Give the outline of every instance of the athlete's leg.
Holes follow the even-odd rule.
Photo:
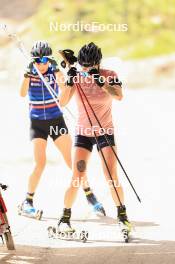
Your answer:
[[[37,187],[43,171],[45,167],[46,161],[46,152],[47,142],[45,139],[39,138],[34,138],[33,141],[34,150],[34,154],[35,164],[34,169],[32,173],[29,178],[28,187],[28,192],[29,194],[33,194],[35,191]]]
[[[54,143],[58,149],[61,153],[67,165],[71,170],[72,168],[72,140],[70,135],[68,134],[64,135],[62,135],[55,140]],[[85,188],[90,188],[89,184],[88,183],[87,175],[85,173],[84,175],[84,181],[82,183],[82,187],[85,191],[87,189]]]
[[[107,169],[105,165],[101,154],[100,154],[103,166],[103,170],[107,180],[110,187],[111,194],[115,204],[117,207],[117,217],[118,221],[120,224],[122,232],[123,234],[123,230],[127,229],[127,233],[131,231],[131,225],[129,221],[127,216],[126,209],[124,202],[124,196],[123,189],[119,181],[117,173],[117,163],[116,158],[110,146],[108,146],[103,148],[102,147],[102,151],[106,160],[112,179],[112,181],[110,177]],[[112,183],[113,180],[113,182],[115,187],[113,187]],[[115,150],[116,152],[116,147],[113,147]],[[117,190],[118,196],[116,193]],[[118,198],[119,195],[119,199]]]
[[[68,135],[63,135],[57,138],[54,142],[56,146],[62,154],[65,161],[69,168],[71,168],[71,152],[72,146],[71,137],[67,134]],[[88,203],[94,207],[94,210],[100,212],[105,215],[105,211],[101,203],[99,203],[96,196],[92,191],[88,182],[87,175],[88,174],[84,173],[83,178],[84,179],[81,183],[81,185],[85,193]],[[90,152],[92,151],[92,144],[86,139],[81,137],[77,137],[76,140],[76,144],[80,145],[84,144],[87,149],[88,147],[87,151]],[[77,148],[75,148],[75,152],[74,157],[76,154]],[[86,140],[88,141],[83,141]]]
[[[62,135],[57,138],[54,142],[54,143],[57,148],[61,153],[67,166],[71,169],[72,169],[72,159],[71,155],[72,147],[72,140],[70,135],[68,134],[64,134],[66,135]]]
[[[123,189],[120,183],[119,182],[117,171],[117,161],[115,156],[110,146],[108,146],[103,148],[102,147],[102,151],[108,166],[110,173],[112,177],[112,181],[111,179],[101,154],[99,150],[99,153],[101,158],[103,169],[106,179],[109,185],[112,197],[117,207],[121,205],[117,196],[116,193],[117,190],[121,203],[124,204],[124,196]],[[112,184],[113,181],[115,188],[115,190]],[[116,147],[113,147],[115,150],[116,152]]]
[[[76,198],[76,197],[80,184],[83,183],[82,185],[85,186],[85,180],[87,177],[86,173],[87,171],[87,165],[91,152],[88,150],[84,148],[78,147],[75,148],[75,153],[73,167],[73,177],[72,177],[70,185],[65,194],[64,202],[65,208],[71,208]]]

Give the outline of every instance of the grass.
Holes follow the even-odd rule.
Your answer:
[[[83,0],[73,0],[55,1],[43,0],[37,13],[32,18],[32,22],[33,26],[32,31],[32,38],[37,39],[47,39],[52,45],[55,50],[62,48],[71,48],[77,52],[82,45],[88,42],[93,41],[101,47],[106,57],[107,56],[119,56],[123,58],[128,58],[132,59],[150,57],[174,52],[175,40],[173,28],[175,27],[175,6],[173,0],[154,0],[107,0],[109,1],[101,0],[102,1],[95,0],[91,1]],[[81,21],[85,23],[90,23],[94,21],[106,24],[110,23],[117,24],[128,23],[128,32],[111,32],[107,31],[101,32],[71,31],[50,31],[49,25],[52,20],[59,24],[64,23],[76,23],[77,21]]]

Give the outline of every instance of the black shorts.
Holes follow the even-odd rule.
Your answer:
[[[64,120],[63,116],[62,115],[57,118],[48,120],[43,120],[31,119],[30,134],[30,136],[31,140],[35,138],[41,138],[47,140],[48,136],[50,136],[54,141],[59,137],[62,135],[67,134],[68,134],[68,129]]]
[[[95,137],[89,137],[81,135],[76,135],[75,138],[75,147],[81,147],[86,149],[92,152],[93,148],[93,145],[97,144],[96,141]],[[98,142],[97,149],[99,152],[99,148],[100,146],[100,150],[101,149],[105,147],[109,146],[109,145],[105,137],[105,136],[107,137],[108,141],[110,142],[111,146],[115,146],[115,142],[114,135],[110,135],[104,134],[106,135],[99,136],[97,138]],[[98,146],[99,144],[99,147]]]

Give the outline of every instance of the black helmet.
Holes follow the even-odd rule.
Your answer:
[[[78,54],[78,60],[79,64],[85,67],[89,67],[93,66],[97,64],[100,64],[102,57],[101,49],[92,42],[88,44],[83,46],[80,50]]]
[[[31,56],[34,57],[38,57],[42,58],[44,56],[51,56],[52,54],[52,50],[49,46],[49,44],[45,41],[36,41],[33,46],[31,52]]]

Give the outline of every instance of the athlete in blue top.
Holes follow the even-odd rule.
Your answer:
[[[59,80],[63,79],[63,74],[59,71],[58,66],[52,55],[52,50],[47,42],[43,41],[37,41],[33,46],[31,52],[32,61],[29,65],[25,74],[24,75],[24,79],[21,87],[20,94],[23,97],[29,94],[29,109],[31,124],[30,131],[30,135],[33,142],[34,149],[35,167],[29,179],[27,195],[25,200],[19,208],[21,213],[31,217],[37,217],[37,211],[33,205],[33,198],[46,163],[46,148],[48,135],[52,138],[56,146],[61,153],[68,167],[71,169],[72,165],[71,153],[72,145],[71,137],[68,132],[68,129],[64,120],[62,112],[57,102],[59,102],[58,95],[60,90],[64,88],[64,84]],[[95,209],[101,211],[105,214],[103,207],[97,200],[95,196],[92,192],[87,181],[83,186],[88,202],[93,205]],[[34,66],[35,65],[49,85],[51,92],[48,89],[38,74]]]

